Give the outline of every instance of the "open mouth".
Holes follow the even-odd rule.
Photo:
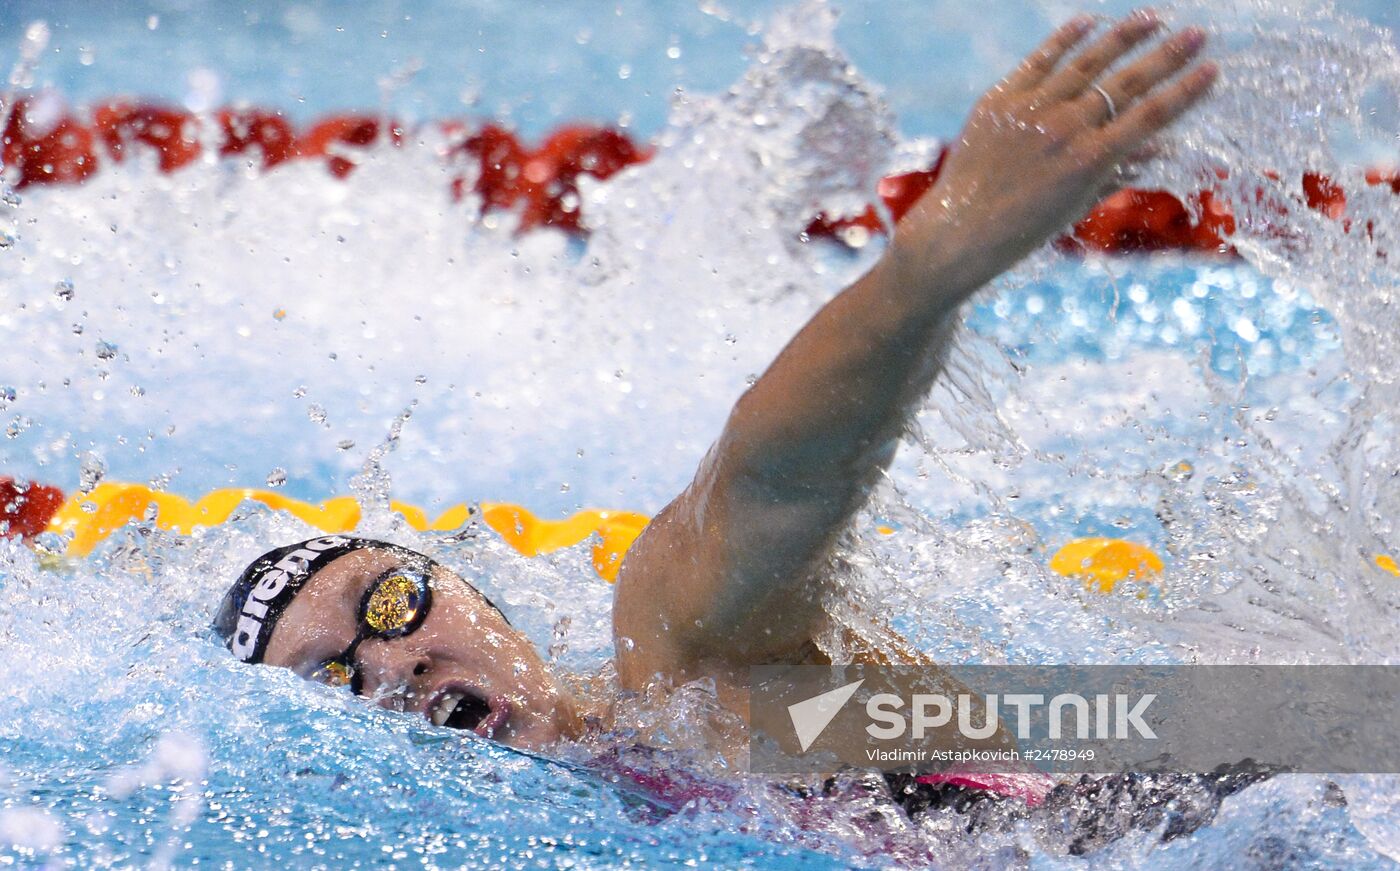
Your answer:
[[[492,738],[497,730],[510,718],[510,704],[503,699],[499,699],[494,703],[476,691],[464,688],[452,688],[441,693],[435,701],[427,710],[427,717],[434,725],[473,732],[483,737]]]

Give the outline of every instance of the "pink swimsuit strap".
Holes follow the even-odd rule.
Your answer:
[[[704,799],[721,805],[733,800],[738,792],[734,787],[687,771],[682,767],[647,764],[653,762],[654,750],[639,746],[630,748],[625,756],[617,749],[611,750],[594,759],[589,768],[606,779],[618,785],[638,788],[656,803],[677,810],[693,801]]]
[[[733,799],[739,791],[733,786],[689,772],[683,767],[664,764],[654,748],[635,746],[622,753],[621,748],[614,748],[594,759],[589,768],[616,784],[639,789],[659,804],[677,809],[699,798],[723,805]],[[1057,783],[1051,778],[1037,771],[998,773],[989,773],[970,771],[948,771],[916,775],[915,782],[933,786],[946,785],[987,792],[1002,798],[1021,799],[1033,807],[1042,803]]]

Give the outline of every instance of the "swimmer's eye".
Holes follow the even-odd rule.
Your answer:
[[[407,635],[418,627],[426,613],[430,597],[430,585],[426,572],[403,569],[394,569],[380,576],[366,593],[360,607],[360,634],[390,639]]]
[[[345,652],[335,659],[324,662],[308,675],[309,679],[333,687],[348,686],[355,695],[362,695],[362,679],[354,664],[356,651],[361,643],[369,638],[393,639],[402,637],[415,631],[425,618],[431,601],[431,587],[427,570],[402,567],[396,567],[380,575],[365,592],[358,610],[358,630],[355,638]]]
[[[318,667],[310,676],[311,680],[333,687],[349,686],[354,680],[354,668],[342,661],[336,660],[327,662]]]

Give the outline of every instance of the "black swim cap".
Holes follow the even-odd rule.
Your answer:
[[[212,627],[238,659],[250,663],[261,662],[277,622],[303,586],[314,574],[339,557],[363,549],[385,550],[393,553],[406,563],[430,572],[438,563],[425,555],[401,546],[381,541],[340,535],[332,535],[304,541],[270,551],[251,563],[226,593],[213,620]],[[509,624],[509,620],[491,600],[477,590],[477,594]]]
[[[414,551],[381,541],[336,535],[308,540],[270,551],[251,563],[224,596],[213,622],[212,626],[233,653],[244,662],[260,663],[277,622],[300,590],[315,573],[336,559],[349,553],[370,548],[393,551],[401,557],[431,568],[432,560]]]

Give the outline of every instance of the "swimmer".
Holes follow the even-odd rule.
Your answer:
[[[876,265],[817,312],[737,403],[689,486],[656,516],[631,548],[619,572],[612,615],[617,681],[624,692],[712,680],[721,707],[747,717],[746,670],[760,664],[829,662],[834,655],[871,663],[923,662],[910,645],[871,621],[844,621],[832,604],[839,588],[830,567],[839,535],[867,499],[874,481],[891,462],[906,422],[939,374],[962,304],[1117,188],[1122,171],[1149,153],[1153,137],[1208,94],[1219,73],[1214,64],[1196,62],[1206,34],[1194,26],[1167,37],[1153,12],[1142,10],[1091,39],[1096,22],[1086,15],[1065,25],[976,103],[934,186],[904,217]],[[381,705],[524,749],[582,736],[590,717],[525,636],[479,590],[428,557],[392,544],[328,535],[273,551],[251,564],[223,599],[214,626],[239,660],[288,668],[306,678],[344,686]]]

